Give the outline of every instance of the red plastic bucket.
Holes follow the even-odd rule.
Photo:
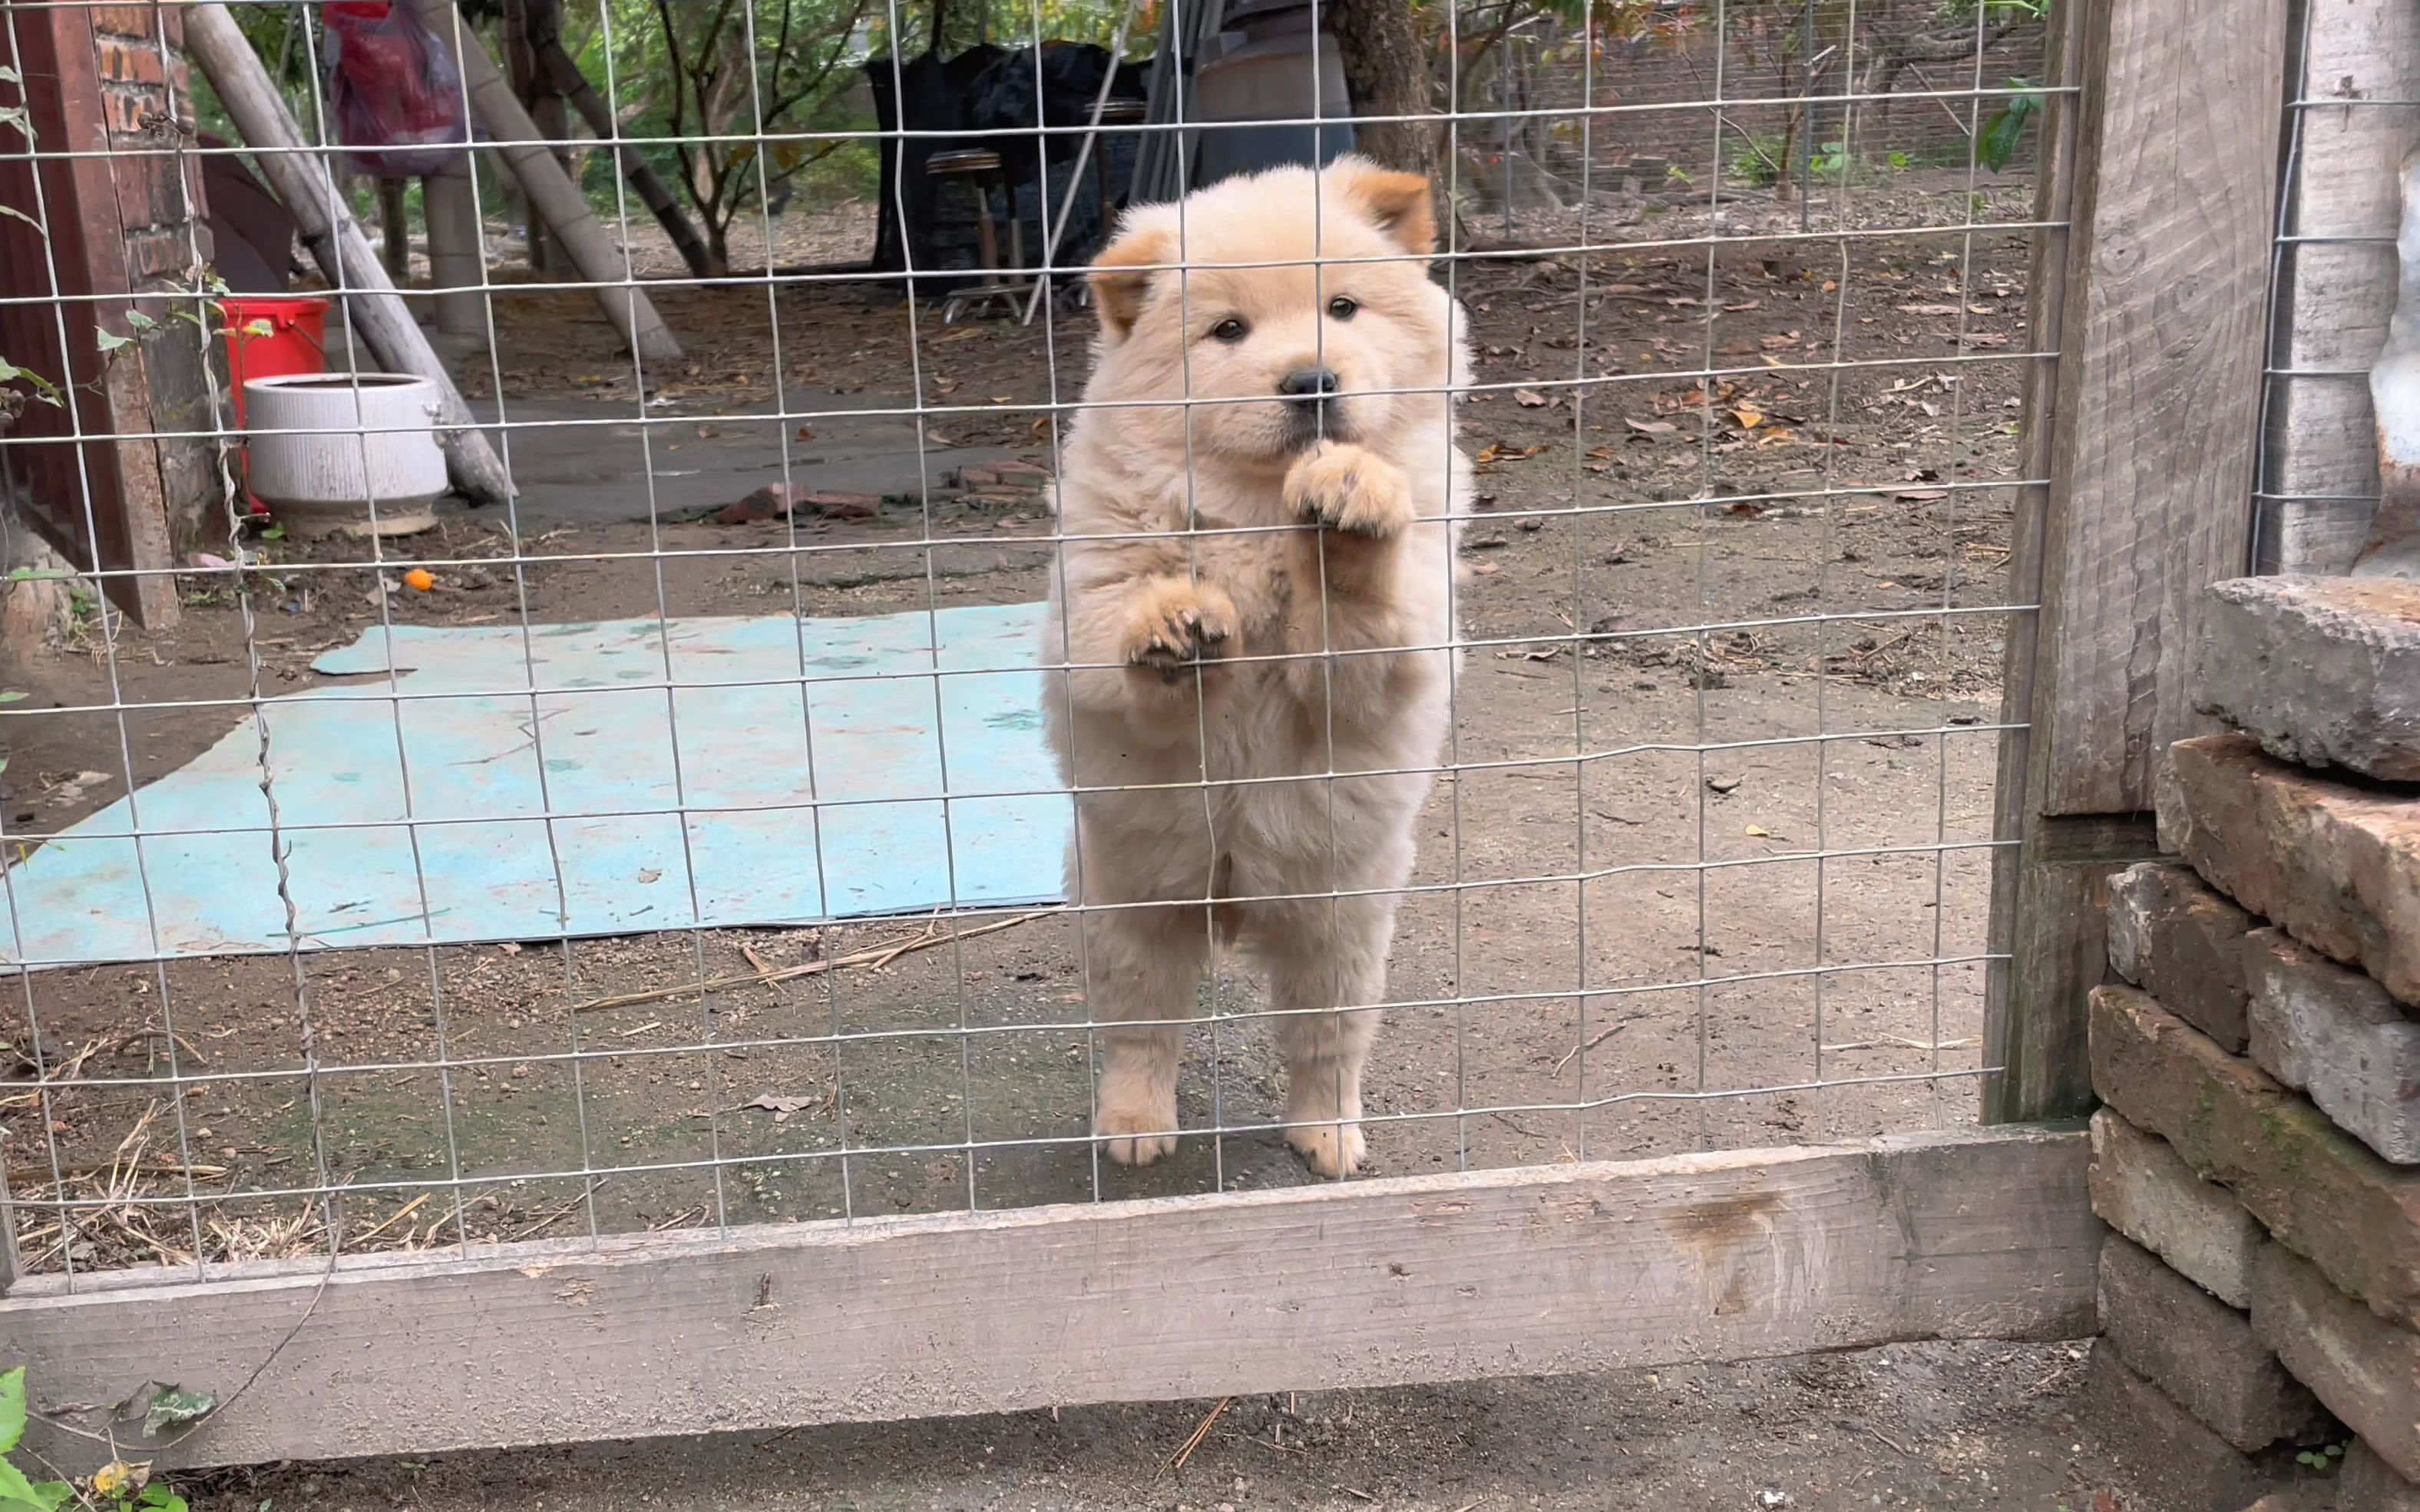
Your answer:
[[[324,371],[324,330],[328,301],[316,297],[230,296],[221,300],[229,347],[229,370],[238,427],[244,425],[244,383],[250,378],[318,374]]]
[[[244,383],[253,378],[321,374],[324,370],[324,332],[329,301],[319,297],[231,296],[222,299],[236,423],[240,431],[245,424]],[[265,504],[246,492],[252,513],[268,513]]]

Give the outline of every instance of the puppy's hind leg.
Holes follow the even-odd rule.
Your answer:
[[[1268,969],[1277,1036],[1287,1068],[1287,1140],[1315,1174],[1332,1178],[1351,1175],[1359,1165],[1367,1147],[1360,1128],[1362,1072],[1382,1015],[1373,1005],[1384,1000],[1387,955],[1393,927],[1390,900],[1363,896],[1290,907],[1253,946]]]
[[[1111,1162],[1142,1166],[1175,1151],[1178,1122],[1175,1086],[1184,1027],[1179,1022],[1192,1015],[1198,983],[1207,964],[1210,944],[1202,904],[1106,909],[1086,915],[1082,924],[1100,1067],[1094,1128]]]

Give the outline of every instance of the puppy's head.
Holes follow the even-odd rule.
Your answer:
[[[1320,172],[1295,166],[1226,180],[1176,204],[1143,207],[1130,212],[1090,274],[1103,330],[1094,392],[1116,397],[1201,402],[1119,414],[1116,424],[1183,436],[1189,416],[1192,451],[1248,464],[1279,465],[1323,439],[1381,443],[1419,416],[1440,414],[1454,370],[1455,326],[1450,297],[1426,275],[1435,234],[1428,181],[1347,156]]]

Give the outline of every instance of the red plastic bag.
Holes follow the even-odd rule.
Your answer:
[[[405,8],[386,0],[346,0],[321,5],[328,100],[354,172],[380,177],[422,177],[442,171],[467,143],[463,85],[450,49]]]

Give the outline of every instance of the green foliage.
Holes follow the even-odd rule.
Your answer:
[[[28,1414],[24,1367],[19,1366],[0,1375],[0,1512],[53,1512],[75,1495],[73,1488],[63,1481],[33,1482],[8,1458],[19,1448],[27,1424]]]
[[[2296,1454],[2296,1462],[2304,1467],[2323,1473],[2332,1473],[2338,1468],[2342,1458],[2346,1452],[2346,1444],[2340,1443],[2326,1444],[2319,1448],[2303,1450]]]
[[[1728,154],[1727,174],[1733,181],[1753,187],[1770,186],[1781,179],[1788,147],[1786,138],[1781,133],[1754,133],[1741,136],[1734,140]]]
[[[34,1481],[10,1458],[20,1447],[29,1418],[24,1366],[0,1373],[0,1512],[54,1512],[74,1503],[100,1512],[189,1512],[188,1503],[166,1485],[150,1480],[148,1464],[114,1459],[89,1476],[88,1491],[81,1494],[75,1485],[60,1480]],[[179,1413],[177,1424],[190,1423],[216,1404],[209,1396],[163,1386],[153,1399],[152,1415],[158,1418],[163,1399],[172,1400],[172,1413]]]
[[[2004,105],[1987,119],[1976,142],[1977,160],[1993,174],[2003,171],[2019,147],[2028,124],[2043,108],[2043,96],[2029,90],[2030,81],[2011,78],[2009,86],[2029,91],[2009,96]]]

